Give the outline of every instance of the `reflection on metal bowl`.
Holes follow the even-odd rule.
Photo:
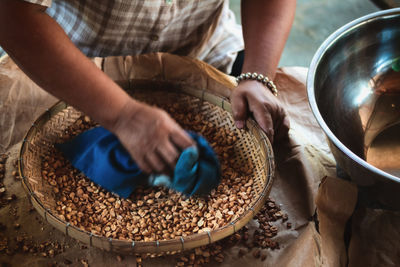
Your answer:
[[[335,32],[324,42],[316,53],[311,63],[307,80],[307,88],[310,105],[315,117],[326,134],[332,151],[338,164],[351,178],[356,183],[368,192],[368,197],[385,207],[399,209],[400,205],[400,8],[372,13],[347,24]]]

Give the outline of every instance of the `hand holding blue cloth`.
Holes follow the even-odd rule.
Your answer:
[[[216,154],[205,139],[201,136],[192,132],[188,132],[196,142],[197,146],[188,147],[181,154],[178,160],[172,177],[156,174],[148,175],[142,172],[119,141],[117,137],[103,127],[96,127],[81,134],[63,144],[56,144],[56,146],[72,164],[76,168],[82,172],[90,179],[97,184],[106,189],[117,194],[122,197],[127,198],[134,190],[138,185],[165,186],[189,196],[196,195],[206,195],[220,183],[220,167]]]

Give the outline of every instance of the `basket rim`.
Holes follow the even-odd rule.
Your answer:
[[[275,166],[273,150],[270,142],[267,136],[253,119],[248,119],[246,124],[249,131],[257,130],[261,137],[259,141],[265,143],[266,153],[266,163],[268,169],[265,186],[259,194],[253,204],[242,213],[239,217],[223,226],[216,229],[192,234],[185,237],[180,236],[173,239],[167,239],[155,241],[139,241],[116,239],[109,238],[83,230],[61,219],[50,210],[46,208],[32,188],[27,178],[24,174],[24,168],[23,155],[28,147],[28,142],[36,133],[37,125],[44,123],[51,119],[53,115],[71,106],[62,101],[59,101],[44,112],[34,122],[24,137],[19,153],[18,164],[18,169],[23,187],[31,200],[36,202],[35,208],[45,221],[59,229],[59,226],[64,227],[66,236],[70,236],[70,232],[73,231],[80,233],[89,237],[89,243],[92,247],[92,238],[98,238],[109,243],[109,250],[113,251],[113,243],[117,242],[131,245],[132,249],[129,253],[158,253],[171,251],[170,246],[180,247],[181,251],[195,247],[190,247],[190,243],[197,242],[196,247],[210,244],[231,235],[236,232],[250,221],[258,212],[264,204],[271,189],[275,172]],[[214,105],[218,106],[227,112],[232,113],[229,101],[219,95],[214,94],[209,91],[196,89],[186,90],[170,90],[167,92],[181,93],[199,98],[203,101],[207,101]],[[220,105],[209,101],[215,97],[221,101]],[[199,91],[194,96],[191,91]],[[216,237],[214,234],[224,232]],[[151,251],[147,248],[153,247]],[[50,217],[53,221],[48,221]],[[185,249],[185,244],[189,245]]]

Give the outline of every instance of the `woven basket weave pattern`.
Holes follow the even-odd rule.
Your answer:
[[[123,240],[113,240],[100,236],[96,236],[72,226],[58,218],[52,211],[55,207],[55,200],[52,187],[43,180],[41,174],[42,157],[48,154],[54,143],[58,142],[66,129],[75,122],[83,114],[73,108],[68,106],[61,102],[49,110],[37,120],[28,133],[21,149],[20,171],[23,178],[24,187],[28,192],[35,207],[46,220],[58,229],[81,241],[107,250],[111,250],[121,253],[155,253],[193,248],[216,241],[231,234],[239,229],[247,223],[263,205],[271,187],[274,169],[272,151],[269,142],[253,121],[248,122],[248,131],[238,130],[235,126],[231,114],[222,108],[230,109],[230,105],[225,100],[212,94],[197,91],[185,90],[181,92],[173,92],[141,90],[137,90],[132,93],[136,99],[159,106],[175,103],[182,105],[196,113],[201,113],[205,115],[208,121],[219,127],[225,127],[237,134],[238,140],[235,144],[233,157],[236,164],[242,165],[249,161],[252,163],[253,169],[252,177],[254,181],[253,189],[256,196],[252,201],[247,211],[234,221],[219,229],[178,239],[152,242],[131,242]]]

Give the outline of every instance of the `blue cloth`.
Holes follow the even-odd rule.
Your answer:
[[[131,158],[116,136],[102,127],[96,127],[81,134],[63,144],[56,144],[56,148],[60,150],[73,166],[82,172],[94,182],[104,188],[117,194],[122,197],[127,198],[134,190],[139,185],[165,186],[189,196],[196,195],[206,195],[220,183],[220,167],[216,154],[205,139],[201,136],[192,132],[188,132],[196,142],[197,146],[186,148],[181,154],[178,160],[172,177],[154,174],[148,175],[142,172]]]

